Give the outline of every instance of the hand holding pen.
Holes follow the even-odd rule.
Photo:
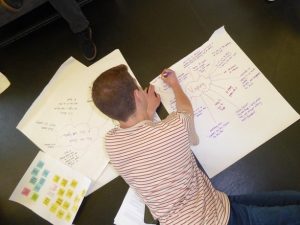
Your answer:
[[[162,80],[172,88],[179,85],[179,84],[176,74],[173,70],[169,69],[164,69],[161,74],[161,76]]]

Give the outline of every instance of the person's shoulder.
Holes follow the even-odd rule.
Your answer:
[[[105,138],[115,136],[117,132],[120,128],[119,127],[115,127],[111,129],[106,133],[105,137],[107,137]]]
[[[177,112],[172,112],[171,115],[170,113],[168,117],[171,118],[182,118],[180,119],[185,118],[189,118],[193,115],[191,113],[184,111],[175,111]]]

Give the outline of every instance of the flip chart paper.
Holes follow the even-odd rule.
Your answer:
[[[90,101],[90,85],[85,77],[89,75],[87,68],[70,57],[60,68],[40,95],[35,101],[25,115],[17,127],[21,131],[42,150],[47,153],[60,160],[65,164],[83,173],[92,179],[96,180],[108,163],[108,159],[103,149],[101,136],[102,130],[101,126],[105,129],[111,123],[109,119],[98,113],[93,107]],[[100,119],[96,122],[92,119],[96,117]]]
[[[299,119],[299,115],[287,102],[239,47],[222,27],[216,31],[206,43],[170,67],[174,70],[184,91],[192,102],[195,118],[195,122],[196,130],[200,138],[200,145],[192,147],[193,152],[202,165],[209,177],[213,177],[235,162],[286,128]],[[171,89],[158,77],[151,82],[155,87],[156,92],[160,94],[162,102],[166,109],[169,113],[176,110],[175,98]]]
[[[127,193],[117,214],[114,220],[114,224],[119,225],[146,225],[146,223],[144,223],[144,219],[145,205],[143,202],[137,195],[132,188],[129,188]]]
[[[46,220],[53,224],[64,225],[68,225],[72,223],[83,199],[90,185],[90,179],[75,171],[48,155],[40,151],[35,158],[12,194],[10,200],[17,202],[27,207]]]
[[[104,148],[104,137],[107,131],[111,129],[115,126],[112,120],[101,113],[94,105],[91,98],[91,87],[94,80],[104,71],[114,66],[121,64],[127,64],[120,51],[117,49],[88,68],[83,65],[76,62],[72,58],[63,64],[40,95],[32,105],[18,125],[17,128],[21,131],[41,149],[60,160],[65,164],[81,172],[95,181],[96,181],[103,172],[106,167],[109,160]],[[133,74],[129,67],[130,74]]]

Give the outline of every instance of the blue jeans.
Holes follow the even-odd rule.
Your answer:
[[[278,192],[272,192],[255,194],[234,196],[228,196],[229,198],[231,208],[230,217],[228,225],[300,225],[300,192],[292,191],[282,191]]]

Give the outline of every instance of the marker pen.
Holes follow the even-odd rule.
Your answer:
[[[166,78],[167,77],[173,72],[170,71],[166,71],[162,73],[162,76]]]

